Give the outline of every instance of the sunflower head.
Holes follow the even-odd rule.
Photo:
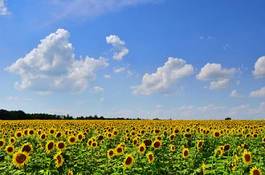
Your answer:
[[[176,150],[176,146],[171,144],[172,145],[169,145],[170,150],[171,152],[175,152]]]
[[[6,146],[6,150],[5,148],[6,153],[12,155],[14,151],[14,146],[13,145],[10,145]]]
[[[155,159],[153,152],[148,152],[146,155],[146,156],[148,163],[153,163]]]
[[[68,139],[68,143],[71,144],[71,145],[76,143],[76,137],[74,136],[70,136]]]
[[[162,145],[162,142],[160,140],[156,139],[153,143],[153,145],[152,145],[155,149],[159,149]]]
[[[59,143],[58,141],[56,145],[57,149],[62,150],[65,148],[65,143],[63,141],[59,141]]]
[[[130,154],[128,155],[126,155],[126,156],[123,163],[125,169],[130,168],[131,168],[134,162],[134,157]]]
[[[9,144],[14,144],[16,141],[15,137],[10,137],[9,141],[11,143]],[[0,147],[1,147],[1,146],[0,145]]]
[[[55,146],[55,142],[52,140],[51,140],[47,142],[45,148],[46,153],[48,153],[48,154],[52,151]]]
[[[252,162],[252,157],[250,152],[246,150],[244,150],[242,157],[244,163],[248,165],[249,164]]]
[[[29,143],[27,143],[23,145],[21,149],[22,152],[27,152],[29,154],[32,150],[32,145]]]
[[[15,136],[18,138],[22,137],[22,132],[20,131],[16,131]]]
[[[13,157],[12,161],[14,165],[18,168],[21,168],[25,166],[29,160],[29,156],[28,153],[19,151],[17,152],[13,155]]]
[[[124,152],[124,148],[122,146],[118,145],[115,149],[115,155],[122,155]]]
[[[146,145],[143,143],[139,145],[138,150],[138,151],[140,154],[144,154],[144,153],[146,149]]]
[[[189,149],[187,148],[183,148],[182,151],[182,157],[184,158],[188,158],[189,154]]]
[[[262,175],[262,171],[258,168],[256,167],[252,167],[250,171],[250,175]]]
[[[198,150],[202,149],[203,145],[204,145],[204,141],[202,140],[198,140],[196,146]]]
[[[68,175],[73,175],[73,171],[70,169],[68,169],[67,174]]]
[[[3,139],[0,139],[0,148],[2,148],[5,144],[5,139],[1,138]]]
[[[107,156],[110,160],[113,156],[114,158],[115,153],[113,149],[109,149],[107,152]]]
[[[60,152],[56,154],[55,154],[53,158],[54,158],[56,168],[58,168],[62,166],[64,162],[64,159],[62,155],[61,156],[61,152]]]

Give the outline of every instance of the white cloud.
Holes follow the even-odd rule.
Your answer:
[[[265,77],[265,56],[261,56],[263,57],[258,58],[258,60],[256,61],[254,69],[253,74],[256,78],[261,78]]]
[[[240,93],[236,90],[232,90],[230,94],[230,97],[232,97],[236,98],[241,97]]]
[[[149,74],[147,73],[143,76],[141,84],[135,87],[133,87],[133,92],[134,94],[145,95],[149,95],[153,93],[160,92],[165,92],[169,90],[171,86],[177,82],[179,80],[191,75],[193,72],[193,66],[189,64],[186,64],[186,61],[182,59],[177,58],[169,57],[167,61],[162,67],[158,67],[155,73]]]
[[[263,87],[259,89],[251,92],[250,95],[252,97],[265,97],[265,87]]]
[[[110,35],[106,37],[106,41],[107,43],[112,45],[114,49],[114,53],[113,58],[115,60],[122,60],[129,52],[130,51],[126,48],[125,43],[125,42],[120,39],[117,35]]]
[[[109,74],[105,74],[104,77],[106,79],[111,79],[111,75]]]
[[[104,88],[103,88],[99,86],[94,86],[93,89],[95,93],[103,93],[104,92]]]
[[[114,73],[121,73],[126,71],[126,67],[117,67],[119,68],[115,68],[113,69]]]
[[[226,88],[229,84],[234,75],[237,71],[235,68],[229,68],[231,69],[223,68],[221,64],[211,63],[207,63],[200,71],[196,76],[197,79],[203,81],[210,81],[209,89],[214,90],[218,89],[222,89]]]
[[[6,5],[5,0],[0,0],[0,15],[9,15],[10,13],[7,8]]]
[[[38,92],[43,93],[48,93],[52,91],[61,90],[75,90],[80,91],[84,90],[89,86],[89,82],[94,80],[96,77],[96,71],[100,68],[108,66],[107,61],[103,58],[95,59],[87,56],[82,59],[76,59],[74,53],[74,49],[72,45],[69,41],[70,36],[69,32],[63,29],[59,29],[54,33],[52,33],[42,40],[39,45],[23,57],[18,59],[17,61],[5,69],[8,71],[19,75],[22,81],[16,82],[16,87],[21,90],[26,89],[31,89]]]

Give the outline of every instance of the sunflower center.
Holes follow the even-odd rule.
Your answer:
[[[260,175],[260,171],[256,169],[253,171],[253,175]]]
[[[25,145],[22,150],[24,152],[30,152],[31,151],[31,147],[29,145]]]
[[[246,162],[249,162],[251,160],[251,156],[249,154],[245,154],[245,156],[244,157]]]
[[[48,150],[51,150],[53,147],[53,142],[50,142],[48,145]]]
[[[16,161],[17,163],[22,164],[26,159],[26,155],[21,153],[19,153],[16,157]]]
[[[129,156],[126,160],[125,164],[128,165],[130,165],[132,162],[132,158],[130,157]]]

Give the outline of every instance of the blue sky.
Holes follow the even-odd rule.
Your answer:
[[[108,0],[104,1],[92,0],[23,0],[19,1],[11,0],[0,0],[0,77],[1,81],[0,102],[0,108],[15,110],[21,109],[27,112],[45,112],[61,114],[82,115],[96,114],[105,116],[126,117],[192,119],[221,119],[228,116],[239,119],[259,119],[265,117],[265,9],[265,4],[264,0],[246,1],[236,0],[232,1],[226,0],[215,1],[209,0]]]

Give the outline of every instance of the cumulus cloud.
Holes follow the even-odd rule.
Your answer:
[[[251,97],[265,97],[265,87],[263,87],[257,90],[252,91],[250,94]]]
[[[107,61],[103,58],[96,59],[87,56],[81,59],[77,59],[74,54],[74,49],[72,45],[69,41],[70,33],[63,29],[59,29],[54,33],[52,33],[45,38],[41,40],[39,45],[28,53],[23,57],[20,58],[14,63],[5,69],[11,73],[18,74],[21,80],[15,84],[16,88],[22,90],[27,89],[31,89],[38,92],[45,93],[58,90],[72,90],[83,91],[89,86],[89,82],[94,80],[96,77],[96,71],[101,68],[108,66]]]
[[[218,89],[222,89],[226,88],[229,84],[234,75],[237,71],[235,68],[229,68],[231,69],[223,68],[221,64],[211,63],[207,63],[200,71],[196,76],[197,79],[203,81],[208,81],[210,82],[209,89],[214,90]]]
[[[259,58],[258,59],[255,64],[253,74],[256,78],[261,78],[265,77],[265,56],[263,56]]]
[[[236,90],[232,90],[230,94],[230,97],[232,97],[236,98],[241,97],[240,93]]]
[[[114,52],[113,59],[116,60],[122,60],[129,52],[130,51],[126,48],[125,43],[125,42],[120,39],[117,35],[110,35],[106,37],[106,41],[107,43],[112,45],[114,50]]]
[[[165,92],[170,89],[171,86],[177,82],[177,81],[193,74],[193,66],[189,64],[186,64],[186,61],[182,59],[177,58],[169,57],[165,64],[161,67],[158,67],[155,73],[150,74],[148,73],[144,74],[141,84],[137,86],[133,87],[133,92],[134,94],[145,95],[149,95],[158,92]]]
[[[103,88],[99,86],[94,86],[93,89],[95,93],[103,93],[104,92],[104,88]]]
[[[113,69],[114,73],[121,73],[126,71],[126,67],[117,67],[119,68],[115,68]]]
[[[111,79],[111,75],[109,74],[105,74],[104,77],[106,79]]]
[[[10,14],[10,13],[7,8],[6,5],[5,0],[0,0],[0,15],[6,15]]]

